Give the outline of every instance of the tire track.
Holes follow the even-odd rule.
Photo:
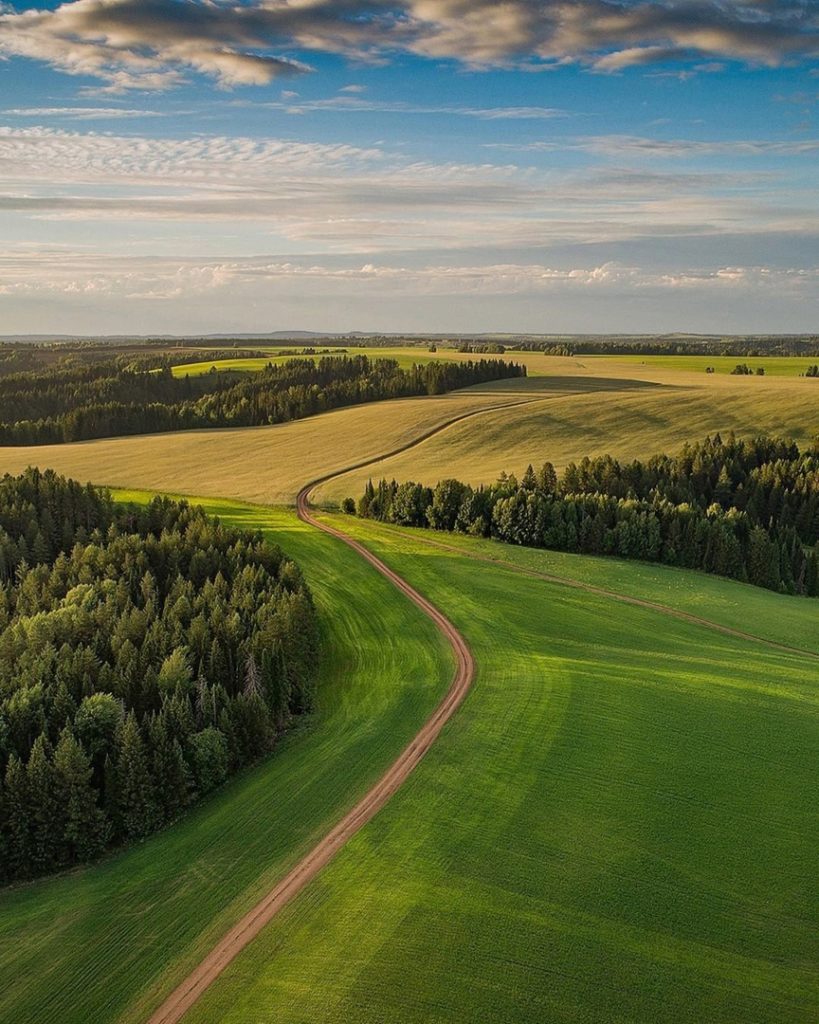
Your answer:
[[[456,670],[448,691],[434,712],[414,738],[380,779],[313,849],[306,854],[284,878],[230,929],[194,970],[171,994],[151,1017],[149,1024],[176,1024],[237,955],[248,945],[284,906],[288,903],[327,865],[350,838],[377,814],[399,788],[422,759],[463,700],[473,681],[475,670],[474,659],[464,638],[451,622],[429,601],[361,544],[337,529],[317,520],[310,511],[309,497],[318,481],[303,487],[297,498],[297,513],[302,521],[345,543],[402,592],[431,619],[451,645],[456,659]]]

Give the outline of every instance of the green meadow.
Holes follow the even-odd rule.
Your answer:
[[[473,690],[420,767],[389,804],[242,954],[184,1019],[192,1024],[444,1022],[686,1022],[780,1024],[816,1019],[819,1001],[814,965],[819,954],[819,909],[815,901],[817,697],[819,637],[813,604],[710,576],[660,566],[532,550],[335,516],[331,520],[363,541],[452,618],[473,648],[479,670]],[[262,528],[302,564],[316,598],[326,640],[317,711],[265,763],[235,779],[174,826],[137,847],[70,874],[6,890],[0,897],[0,1021],[140,1023],[216,942],[344,812],[410,740],[444,691],[453,669],[450,654],[428,620],[346,546],[298,522],[293,512],[203,498],[204,507],[238,525]],[[534,577],[521,571],[549,574],[662,604],[762,638],[741,639],[658,612]],[[120,491],[120,500],[145,501],[143,492]],[[803,650],[776,650],[765,639]]]
[[[819,1015],[817,868],[816,752],[819,663],[811,656],[787,653],[539,579],[421,543],[411,531],[381,530],[345,518],[342,523],[448,614],[471,643],[479,668],[474,690],[418,770],[380,815],[347,845],[330,867],[247,948],[186,1018],[193,1024],[276,1022],[488,1021],[805,1023]],[[770,637],[797,637],[806,624],[792,600],[764,593],[753,611],[764,616]],[[699,603],[699,613],[722,617],[719,582]],[[617,567],[621,582],[632,567]]]
[[[298,522],[293,513],[237,506],[227,502],[205,502],[207,509],[243,527],[262,528],[300,562],[313,589],[325,635],[325,655],[319,682],[317,710],[308,726],[291,735],[265,763],[235,779],[177,823],[141,845],[70,874],[4,890],[0,896],[0,1020],[22,1024],[100,1024],[117,1021],[143,1022],[162,996],[194,966],[232,922],[253,905],[382,773],[423,723],[450,681],[451,655],[432,624],[392,586],[343,545]],[[142,494],[122,493],[122,499],[143,500]]]

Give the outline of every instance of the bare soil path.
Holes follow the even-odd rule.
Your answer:
[[[456,660],[456,669],[451,685],[444,698],[416,736],[382,777],[342,819],[264,898],[233,926],[197,967],[168,997],[150,1019],[150,1024],[176,1024],[209,986],[244,948],[255,938],[265,925],[325,867],[343,845],[385,805],[422,759],[466,695],[474,678],[474,660],[465,640],[451,622],[430,602],[362,545],[338,530],[317,520],[310,511],[309,495],[316,484],[310,484],[301,490],[296,501],[299,519],[347,544],[399,589],[431,619],[451,644]]]

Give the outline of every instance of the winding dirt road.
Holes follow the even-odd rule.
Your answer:
[[[338,530],[317,520],[310,511],[309,499],[311,491],[322,481],[316,481],[302,489],[297,498],[297,511],[301,520],[347,544],[399,589],[430,618],[450,643],[456,658],[456,669],[451,685],[444,698],[416,736],[382,777],[325,837],[260,901],[227,933],[196,968],[168,997],[150,1019],[150,1024],[176,1024],[209,986],[244,948],[255,938],[265,925],[329,863],[341,847],[385,805],[422,759],[466,695],[474,678],[474,660],[465,640],[451,622],[430,602],[362,545]]]

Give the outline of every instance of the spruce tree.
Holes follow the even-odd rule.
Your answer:
[[[154,794],[154,786],[144,742],[135,716],[132,711],[127,716],[118,736],[118,752],[116,776],[118,813],[124,835],[129,839],[141,838],[153,831],[157,824],[157,810]]]
[[[62,732],[54,756],[54,766],[58,798],[63,809],[64,819],[63,841],[65,845],[66,857],[69,862],[82,862],[93,858],[104,848],[109,832],[106,815],[99,805],[97,792],[92,785],[93,772],[89,758],[74,736],[70,728],[66,727]]]
[[[64,817],[64,810],[57,798],[56,779],[51,749],[46,736],[42,734],[35,740],[26,768],[31,845],[30,852],[32,870],[36,873],[41,873],[53,868],[62,851],[62,837]]]
[[[27,777],[25,767],[16,754],[12,754],[7,765],[4,783],[4,806],[6,822],[8,868],[10,877],[27,877],[32,873],[29,801]]]

